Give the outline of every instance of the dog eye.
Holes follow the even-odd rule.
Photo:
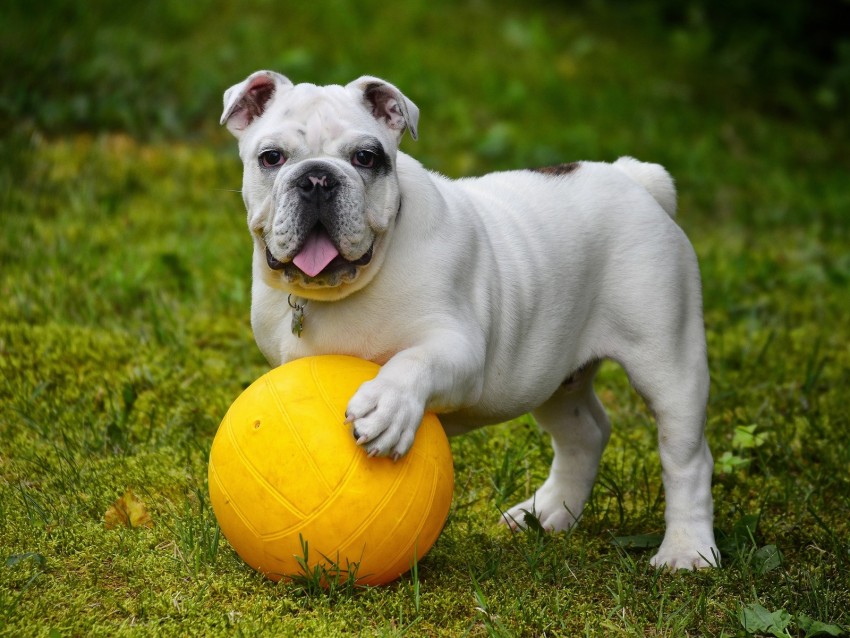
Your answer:
[[[272,168],[280,166],[284,164],[286,160],[286,158],[283,153],[277,150],[269,150],[262,152],[259,156],[259,162],[262,167],[267,168]]]
[[[355,166],[365,168],[372,168],[375,166],[376,158],[376,154],[370,151],[364,150],[358,150],[352,157],[352,164]]]

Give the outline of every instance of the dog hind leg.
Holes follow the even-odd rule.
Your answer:
[[[657,567],[670,570],[703,568],[717,565],[719,561],[713,530],[713,508],[711,485],[713,467],[712,456],[704,436],[705,414],[709,388],[709,377],[704,348],[699,346],[700,341],[693,339],[694,347],[668,351],[667,365],[661,366],[641,357],[621,361],[634,386],[647,402],[657,421],[659,450],[665,495],[665,535],[659,550],[650,562]],[[664,350],[660,343],[656,352]]]
[[[503,514],[503,521],[514,529],[524,526],[525,512],[533,513],[545,529],[555,531],[567,530],[579,519],[595,480],[600,459],[610,436],[610,424],[606,414],[593,389],[593,380],[600,363],[593,363],[578,371],[556,391],[554,395],[532,413],[542,429],[550,434],[554,455],[548,478],[532,497],[514,506]]]

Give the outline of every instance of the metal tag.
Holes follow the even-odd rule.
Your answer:
[[[292,296],[289,294],[288,303],[292,309],[291,320],[291,331],[296,337],[300,338],[303,330],[304,318],[304,309],[306,304],[300,304],[292,302]]]

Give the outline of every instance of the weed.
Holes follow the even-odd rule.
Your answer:
[[[1,569],[24,573],[23,578],[16,586],[14,591],[0,590],[0,618],[8,618],[13,614],[21,599],[25,594],[45,573],[47,560],[43,554],[32,552],[9,556]]]
[[[414,556],[410,571],[411,593],[412,600],[416,616],[419,616],[421,609],[421,584],[419,576],[419,563],[416,550],[414,552]]]
[[[758,603],[739,607],[738,618],[742,628],[749,634],[770,635],[779,638],[792,638],[791,630],[795,625],[803,632],[806,638],[818,636],[841,636],[846,635],[846,630],[839,625],[816,620],[804,614],[794,616],[782,608],[772,612]]]
[[[322,554],[320,560],[311,560],[308,541],[299,533],[299,540],[301,547],[301,554],[295,557],[301,573],[286,578],[295,591],[308,598],[323,597],[333,600],[352,597],[361,586],[357,584],[359,567],[359,563],[347,560],[345,565],[340,564],[338,555],[335,559]]]
[[[194,493],[194,499],[185,499],[182,513],[173,517],[169,525],[174,541],[174,555],[189,576],[196,579],[216,565],[220,553],[221,539],[221,530],[202,490],[198,489]],[[192,501],[198,504],[194,508]]]
[[[470,573],[470,577],[472,584],[475,601],[475,610],[482,621],[487,635],[493,638],[507,638],[513,635],[508,631],[498,616],[489,605],[480,585],[474,575]]]
[[[513,497],[527,482],[528,467],[525,461],[527,457],[527,444],[517,445],[513,442],[504,447],[499,457],[499,463],[494,470],[491,477],[491,481],[493,488],[496,507],[501,507],[510,501]]]

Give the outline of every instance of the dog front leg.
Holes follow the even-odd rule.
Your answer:
[[[426,409],[436,411],[452,411],[474,403],[480,396],[483,378],[484,346],[471,343],[469,338],[441,333],[422,344],[400,351],[385,364],[375,379],[363,384],[348,403],[345,422],[353,424],[353,434],[358,443],[372,456],[392,456],[397,459],[409,450]]]

